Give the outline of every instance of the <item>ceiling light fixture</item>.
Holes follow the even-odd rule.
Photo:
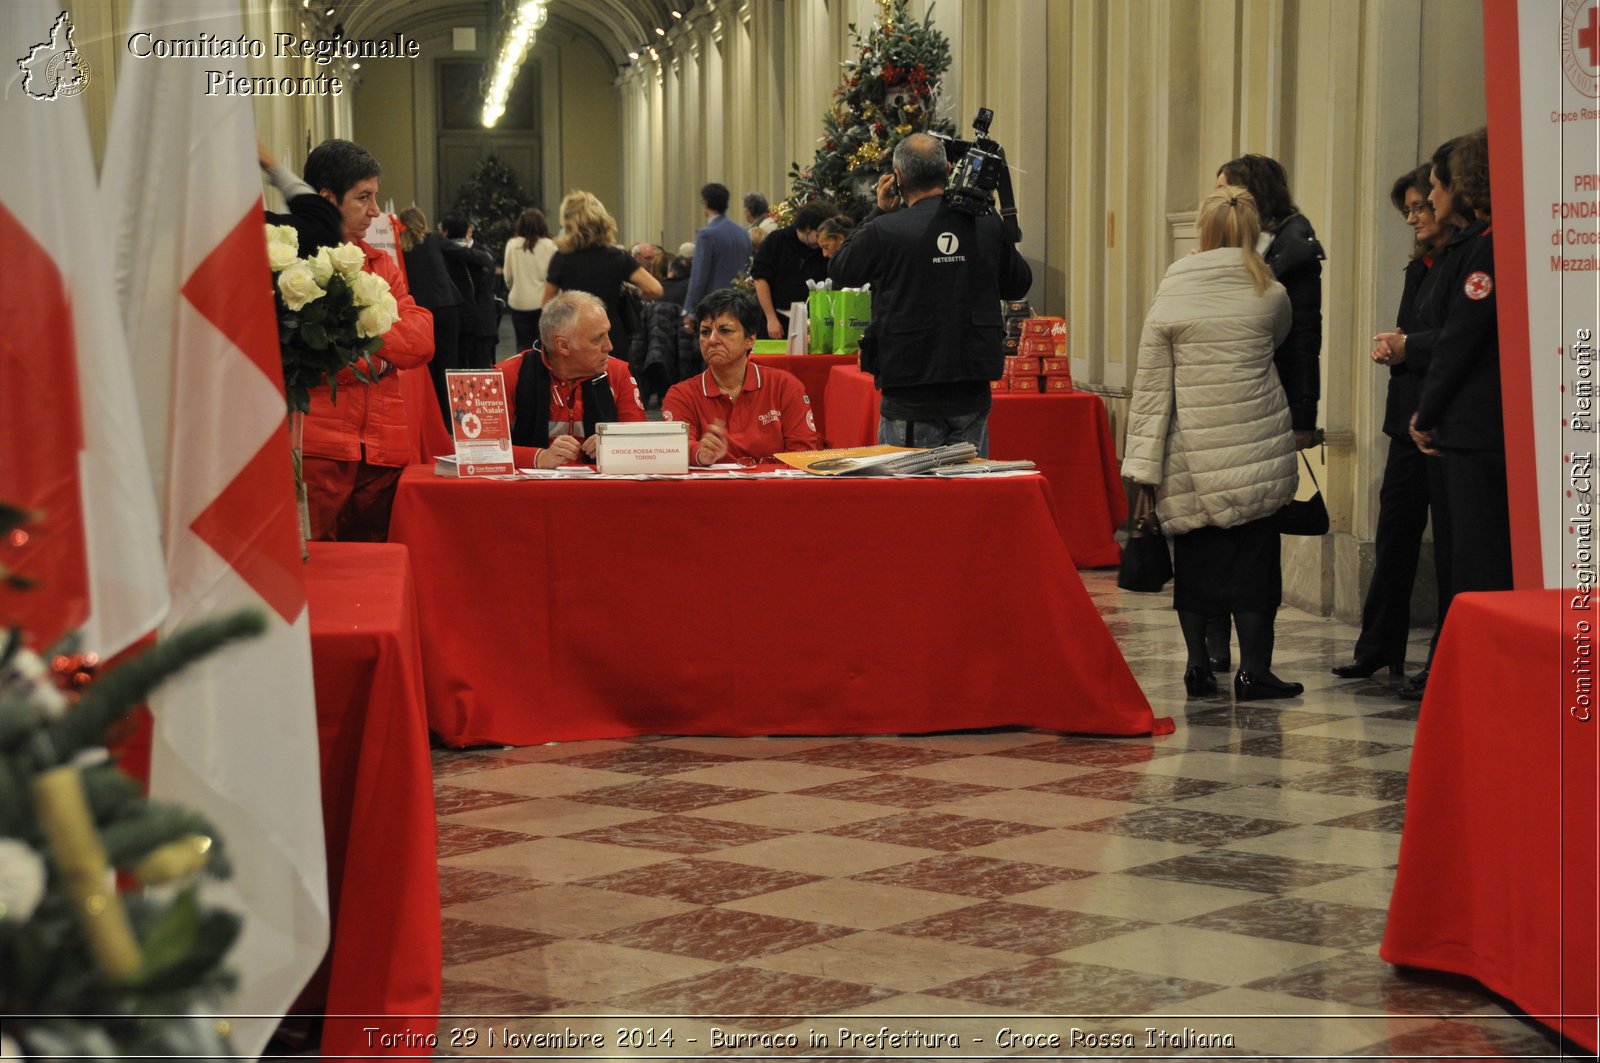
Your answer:
[[[666,35],[666,31],[660,27],[655,27],[654,31],[658,37],[663,37]]]
[[[485,96],[482,125],[491,129],[503,115],[510,91],[540,29],[544,26],[548,18],[548,12],[542,0],[523,0],[517,7],[498,54]]]

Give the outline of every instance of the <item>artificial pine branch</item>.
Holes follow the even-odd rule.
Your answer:
[[[164,845],[191,835],[202,835],[212,840],[212,846],[206,854],[205,871],[214,877],[226,878],[232,872],[214,826],[202,816],[174,806],[152,802],[136,817],[113,821],[102,826],[100,832],[109,862],[120,869],[129,869],[150,853]]]
[[[147,651],[98,677],[83,693],[73,710],[43,730],[44,742],[34,742],[36,756],[47,758],[33,765],[37,772],[67,762],[80,750],[99,741],[111,725],[144,700],[166,679],[227,643],[258,635],[266,629],[265,617],[257,610],[244,610],[191,625],[158,642]]]

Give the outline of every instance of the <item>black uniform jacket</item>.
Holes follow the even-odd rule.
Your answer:
[[[861,341],[862,368],[873,374],[880,389],[999,379],[1004,369],[1004,321],[1000,301],[1025,297],[1033,281],[1030,267],[1005,234],[1000,220],[994,213],[976,218],[947,207],[942,196],[931,196],[906,209],[884,213],[856,230],[830,261],[829,274],[836,288],[872,285],[872,319]]]
[[[1410,334],[1435,328],[1439,322],[1430,318],[1431,293],[1438,276],[1436,257],[1429,255],[1413,258],[1406,266],[1401,300],[1396,319],[1396,327],[1408,335],[1405,361],[1391,366],[1382,431],[1391,437],[1409,439],[1409,419],[1416,412],[1431,352],[1426,346],[1414,350],[1409,341]]]
[[[1407,360],[1419,349],[1430,359],[1418,404],[1417,428],[1432,431],[1435,445],[1446,449],[1495,450],[1504,448],[1495,272],[1492,228],[1479,220],[1458,232],[1447,245],[1444,259],[1434,267],[1440,273],[1432,287],[1430,303],[1440,309],[1438,329],[1406,336]]]

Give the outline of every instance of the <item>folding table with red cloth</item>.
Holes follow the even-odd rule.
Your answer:
[[[435,811],[414,594],[408,555],[403,545],[313,542],[304,568],[317,714],[324,830],[331,913],[329,952],[296,1003],[295,1012],[354,1015],[362,1018],[326,1020],[322,1043],[322,1059],[430,1054],[423,1048],[384,1047],[368,1041],[363,1025],[391,1034],[432,1028],[432,1023],[383,1016],[435,1015],[441,1000],[442,954]],[[142,713],[118,751],[123,769],[142,781],[149,777],[150,719]]]
[[[780,355],[752,355],[749,361],[763,367],[784,370],[800,379],[810,400],[818,434],[823,438],[824,446],[834,446],[828,440],[826,424],[826,389],[831,370],[837,366],[856,366],[858,355]]]
[[[1399,867],[1380,955],[1390,963],[1468,975],[1593,1053],[1597,1046],[1596,1014],[1600,1009],[1600,889],[1596,876],[1600,829],[1600,723],[1593,714],[1596,612],[1570,608],[1574,591],[1466,593],[1455,597],[1435,655],[1413,749]]]
[[[1072,566],[1052,517],[1049,483],[1039,476],[952,479],[762,478],[645,481],[448,479],[414,465],[401,476],[390,536],[410,548],[416,577],[431,728],[449,745],[519,744],[651,734],[712,735],[915,733],[1012,725],[1130,736],[1171,729],[1171,721],[1157,719]]]
[[[1127,517],[1127,503],[1104,402],[1089,392],[1048,394],[995,394],[988,422],[991,459],[1030,459],[1050,482],[1053,492],[1056,521],[1071,556],[1078,568],[1114,567],[1120,563],[1120,551],[1113,534]],[[851,365],[832,369],[825,393],[830,415],[827,445],[838,448],[876,444],[880,395],[870,375]]]
[[[302,996],[302,1005],[332,1016],[323,1024],[322,1059],[431,1054],[426,1048],[385,1048],[369,1038],[363,1027],[390,1034],[434,1031],[434,1020],[403,1017],[438,1015],[441,996],[442,956],[435,811],[414,595],[407,549],[395,544],[314,543],[305,569],[317,710],[332,933],[328,958]]]

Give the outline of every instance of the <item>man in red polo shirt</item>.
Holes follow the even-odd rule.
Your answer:
[[[607,422],[638,422],[646,419],[638,387],[626,362],[611,356],[610,325],[604,302],[591,294],[575,290],[562,292],[544,304],[540,320],[540,341],[525,355],[517,355],[496,365],[503,372],[512,425],[513,459],[518,467],[548,469],[593,460],[598,443],[596,425]]]
[[[662,403],[663,418],[688,423],[693,463],[704,466],[729,458],[759,460],[782,452],[820,449],[821,445],[804,385],[791,373],[747,364],[764,319],[756,297],[744,289],[728,288],[712,292],[696,307],[701,351],[709,368],[697,377],[672,385]]]

